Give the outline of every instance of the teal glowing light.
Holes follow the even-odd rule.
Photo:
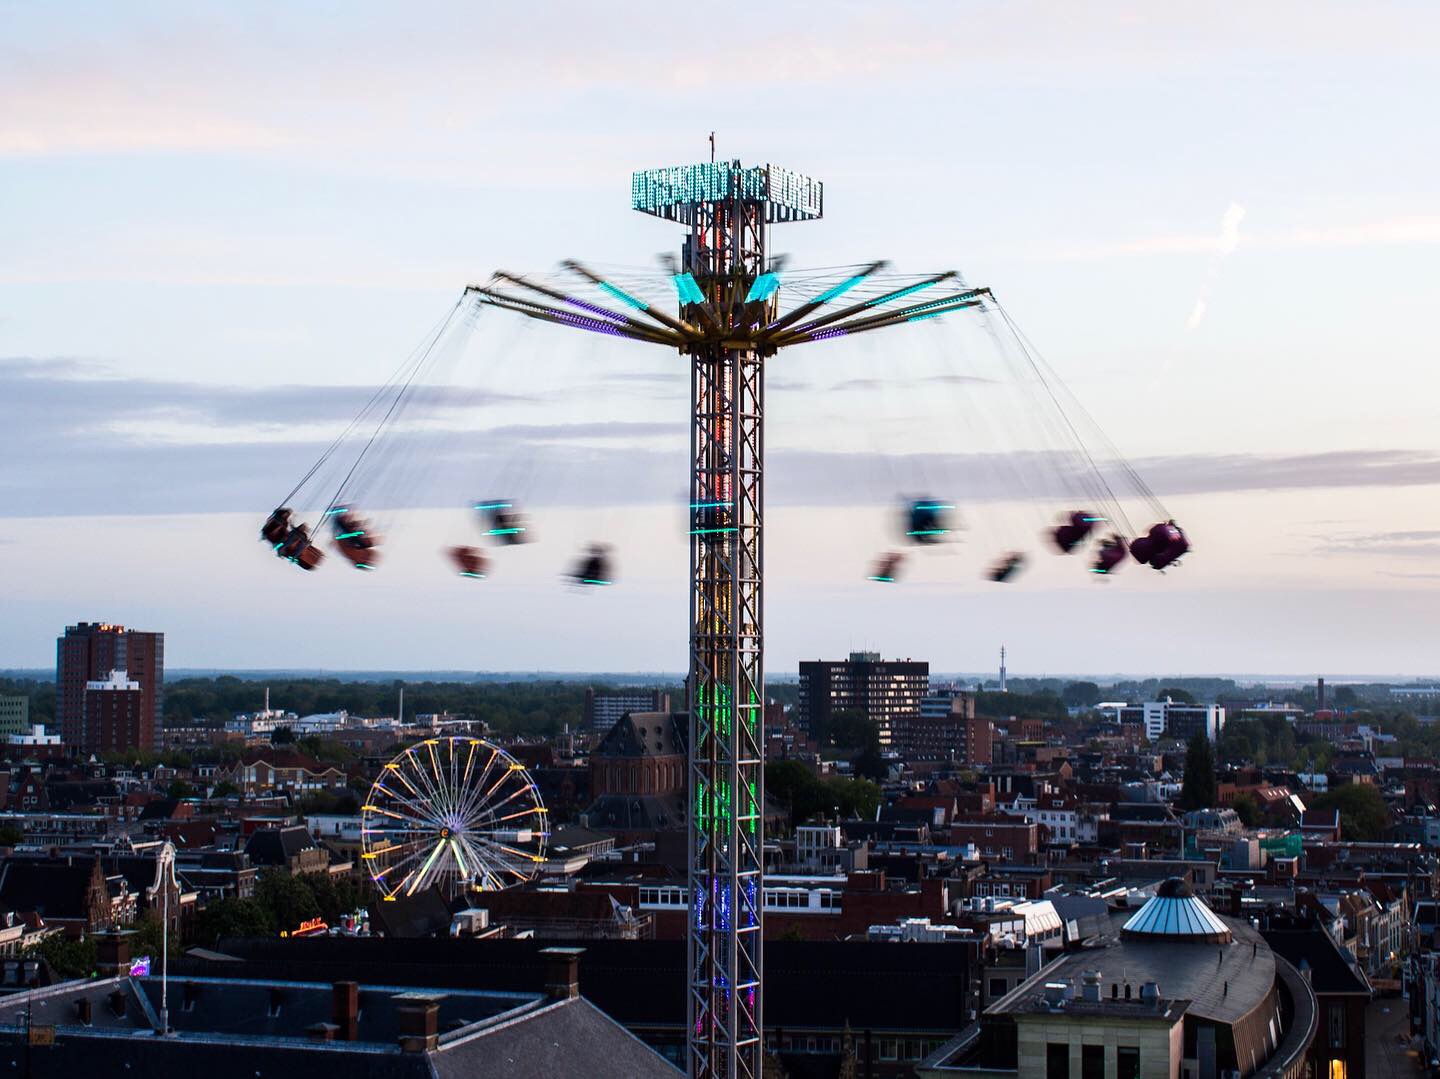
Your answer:
[[[771,273],[765,273],[758,276],[753,283],[746,297],[745,303],[765,301],[779,289],[779,278],[777,274]]]
[[[691,535],[727,534],[736,532],[738,529],[734,527],[724,527],[722,528],[715,528],[695,529],[690,532]]]
[[[582,578],[580,583],[588,585],[609,585],[614,583],[608,580],[588,578]]]
[[[865,279],[864,275],[853,276],[825,291],[809,303],[822,304],[827,303],[835,299],[860,283]]]
[[[1087,516],[1082,519],[1087,523],[1103,523],[1107,521],[1107,518],[1099,517]]]
[[[681,303],[705,303],[705,295],[691,274],[687,272],[675,275],[673,279]]]
[[[487,530],[486,535],[507,535],[523,533],[526,530],[522,527],[511,527],[507,528],[499,528]]]
[[[485,579],[485,574],[476,572],[461,571],[459,576],[475,579]]]
[[[642,312],[648,310],[649,305],[643,301],[607,282],[599,281],[597,286],[607,293],[631,307]]]
[[[690,508],[695,509],[718,508],[728,508],[733,504],[729,501],[715,501],[713,502],[707,502],[691,503]]]
[[[892,583],[897,579],[893,576],[875,575],[871,575],[868,579],[872,581]]]
[[[951,510],[955,508],[953,504],[927,503],[915,503],[914,510]]]
[[[337,540],[342,540],[364,536],[365,532],[361,530],[338,534],[336,537]]]
[[[938,283],[934,280],[921,282],[865,302],[865,306],[870,307],[878,304],[905,297],[930,287]]]
[[[475,504],[472,508],[478,511],[485,511],[497,509],[511,508],[512,504],[508,502],[489,502]]]
[[[905,320],[908,322],[921,321],[936,318],[946,313],[945,311],[934,311],[929,313],[913,315]]]
[[[359,570],[368,571],[372,570],[374,567],[366,563],[355,563],[355,568]]]
[[[943,535],[948,534],[950,530],[946,529],[930,529],[928,530],[917,530],[907,531],[906,536],[918,536]]]
[[[327,517],[339,515],[348,512],[349,507],[345,506],[338,506],[326,511],[323,516]]]

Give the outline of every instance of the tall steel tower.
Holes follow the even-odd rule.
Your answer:
[[[910,303],[913,293],[957,281],[954,272],[887,282],[878,277],[883,261],[851,268],[816,293],[781,311],[781,269],[767,257],[768,227],[776,223],[819,219],[824,208],[822,183],[773,165],[746,167],[736,160],[635,172],[632,182],[632,208],[686,226],[681,258],[670,274],[679,305],[675,316],[573,261],[562,264],[569,275],[593,286],[588,299],[535,279],[497,272],[491,284],[467,289],[483,303],[544,321],[675,348],[688,359],[690,378],[689,824],[688,1030],[690,1076],[759,1079],[764,1051],[762,996],[764,793],[763,553],[765,364],[780,348],[927,319],[984,303],[989,290],[960,287],[937,299]]]
[[[690,742],[689,911],[688,946],[690,1073],[695,1076],[760,1076],[763,1051],[762,976],[764,752],[763,565],[764,364],[768,353],[754,333],[776,319],[778,280],[767,261],[768,226],[778,221],[817,219],[823,212],[822,184],[774,167],[746,169],[736,161],[636,173],[632,183],[633,207],[687,226],[679,277],[697,321],[711,332],[688,347],[691,374],[690,483],[691,510],[688,697]]]

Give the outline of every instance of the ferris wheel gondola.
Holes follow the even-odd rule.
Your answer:
[[[503,748],[469,735],[427,739],[409,747],[384,766],[362,809],[362,859],[383,900],[393,901],[436,886],[451,899],[469,890],[492,891],[523,883],[535,877],[544,861],[549,819],[535,782],[521,764]]]

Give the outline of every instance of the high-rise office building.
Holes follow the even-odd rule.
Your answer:
[[[57,641],[56,723],[64,743],[85,752],[100,750],[100,731],[87,729],[86,703],[87,683],[108,681],[113,671],[126,672],[127,680],[138,685],[140,713],[135,745],[104,748],[130,748],[159,749],[161,744],[164,673],[164,637],[162,633],[136,631],[117,624],[81,623],[68,627]]]
[[[895,723],[901,718],[918,715],[920,699],[929,691],[929,661],[898,660],[883,661],[879,653],[855,652],[846,661],[802,661],[799,666],[799,726],[808,734],[825,725],[832,714],[838,711],[851,710],[862,712],[878,725],[881,747],[889,747],[893,743]]]

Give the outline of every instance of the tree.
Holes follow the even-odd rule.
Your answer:
[[[303,922],[320,916],[320,907],[313,892],[304,881],[282,870],[273,868],[262,871],[256,885],[255,899],[265,910],[269,919],[279,930],[288,931],[296,929]]]
[[[274,729],[271,736],[271,741],[272,745],[293,744],[296,740],[293,730],[287,726],[282,726]]]
[[[1365,842],[1383,839],[1390,823],[1390,815],[1382,794],[1374,785],[1360,783],[1349,783],[1334,788],[1310,801],[1309,806],[1314,809],[1339,811],[1343,839]]]
[[[856,750],[863,750],[879,744],[879,733],[877,724],[863,711],[847,709],[840,709],[831,715],[826,731],[829,744],[835,747]]]
[[[1158,690],[1156,696],[1157,700],[1169,699],[1175,703],[1192,704],[1197,703],[1194,695],[1189,691],[1180,688],[1166,687]]]
[[[167,798],[179,800],[193,797],[195,792],[191,784],[185,780],[177,778],[170,783],[167,789]]]
[[[216,798],[222,798],[238,795],[242,792],[237,785],[228,780],[222,780],[213,787],[211,793],[211,797]]]
[[[85,978],[94,974],[96,963],[96,947],[93,937],[87,937],[81,940],[72,940],[62,935],[47,937],[38,947],[39,952],[56,972],[67,978]]]
[[[12,824],[6,824],[0,827],[0,847],[16,847],[24,841],[24,836],[22,830]]]
[[[1097,683],[1086,681],[1069,682],[1061,691],[1061,699],[1067,707],[1078,708],[1092,708],[1102,700],[1102,694]]]
[[[1263,814],[1260,804],[1253,794],[1246,792],[1237,795],[1230,803],[1230,808],[1234,809],[1243,824],[1247,827],[1255,827],[1260,824]]]
[[[1190,739],[1187,748],[1184,775],[1180,798],[1181,808],[1188,810],[1209,808],[1214,805],[1216,797],[1216,778],[1213,748],[1204,733],[1198,733]]]
[[[203,945],[212,946],[222,938],[239,938],[272,936],[278,931],[265,907],[254,898],[228,898],[209,903],[198,915],[196,921],[196,939]]]
[[[831,777],[822,780],[796,761],[778,761],[767,764],[765,770],[767,796],[790,809],[792,825],[801,823],[819,814],[848,816],[865,818],[873,815],[881,797],[879,785],[866,780]]]
[[[163,951],[164,937],[161,917],[158,913],[148,910],[132,928],[134,933],[131,939],[132,956],[139,957],[148,955],[158,963]],[[173,926],[169,938],[169,952],[171,956],[180,956],[181,940],[178,932]],[[172,903],[172,922],[178,912]]]

